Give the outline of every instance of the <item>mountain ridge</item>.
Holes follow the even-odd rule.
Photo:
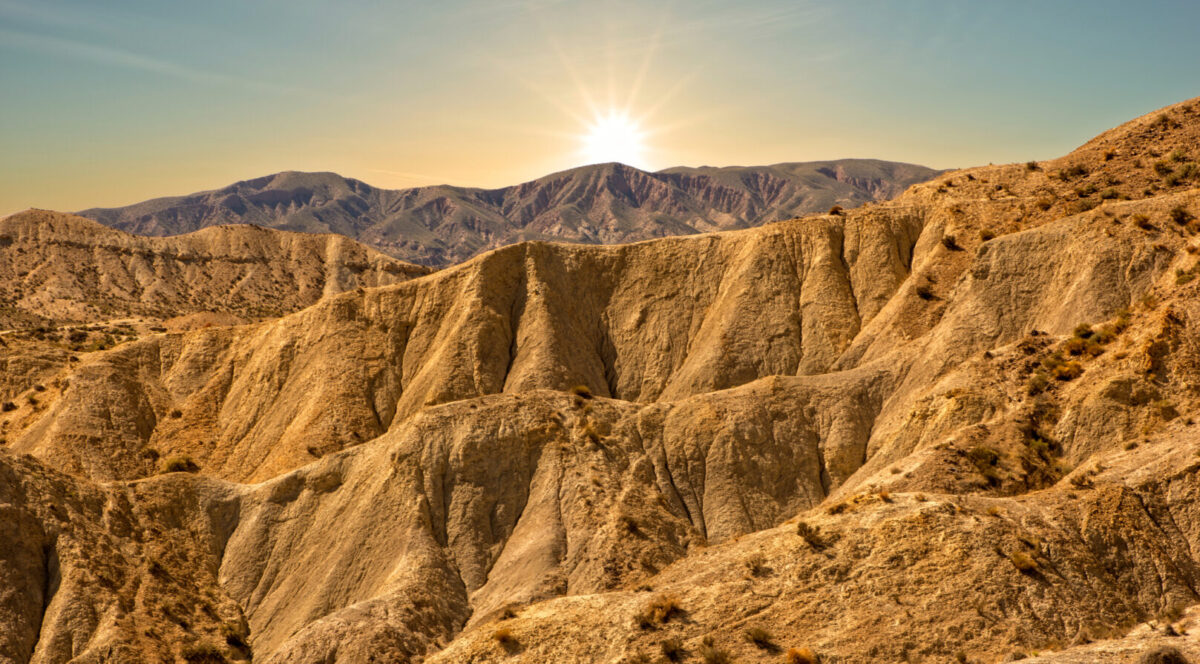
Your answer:
[[[440,268],[490,249],[529,239],[610,244],[667,236],[750,227],[838,206],[849,207],[892,197],[914,183],[924,181],[942,172],[916,165],[868,159],[786,163],[757,167],[675,167],[651,173],[615,162],[573,168],[516,185],[492,189],[439,185],[396,190],[381,189],[334,173],[285,171],[190,195],[157,198],[124,207],[86,209],[77,214],[140,235],[172,235],[222,223],[248,223],[286,230],[341,233],[397,258]]]

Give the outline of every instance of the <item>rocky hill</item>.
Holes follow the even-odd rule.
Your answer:
[[[431,270],[387,257],[343,237],[280,232],[247,225],[214,227],[174,238],[137,237],[77,216],[32,209],[0,220],[0,329],[45,324],[49,320],[87,322],[138,316],[164,319],[198,312],[223,312],[250,319],[278,316],[306,307],[325,295],[361,287],[387,285],[426,274]]]
[[[921,166],[873,160],[842,160],[754,167],[678,168],[652,173],[619,164],[600,164],[557,173],[520,185],[491,190],[444,186],[385,191],[332,173],[286,172],[238,183],[219,190],[148,201],[123,208],[86,210],[78,213],[120,230],[146,235],[175,235],[219,224],[246,223],[292,231],[344,234],[394,257],[436,267],[457,263],[484,251],[527,240],[543,240],[601,244],[630,242],[665,236],[744,228],[840,206],[850,207],[895,196],[914,183],[926,181],[939,172]]]
[[[334,295],[278,320],[147,336],[86,357],[56,384],[18,395],[0,416],[0,532],[0,657],[14,661],[505,662],[997,662],[1129,662],[1164,647],[1197,657],[1194,605],[1200,604],[1200,434],[1194,421],[1200,401],[1200,172],[1200,100],[1191,100],[1119,126],[1059,160],[964,169],[915,186],[892,201],[743,230],[605,247],[523,242],[422,278]]]

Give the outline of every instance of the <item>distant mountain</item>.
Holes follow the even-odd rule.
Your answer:
[[[94,208],[78,213],[117,229],[141,235],[176,235],[215,225],[245,223],[289,231],[343,234],[402,260],[438,267],[460,262],[483,251],[530,239],[598,244],[630,242],[665,236],[744,228],[840,206],[848,208],[893,197],[913,184],[930,179],[941,172],[915,165],[875,160],[839,160],[754,167],[674,168],[652,173],[616,163],[587,166],[549,175],[525,184],[490,190],[443,185],[400,190],[381,189],[331,173],[284,172],[190,195],[155,199],[122,208]]]

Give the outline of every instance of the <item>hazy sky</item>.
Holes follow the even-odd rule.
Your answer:
[[[207,0],[203,2],[0,0],[0,215],[31,206],[63,210],[128,204],[147,198],[203,190],[282,170],[330,170],[388,188],[447,182],[481,187],[511,184],[587,162],[596,153],[582,151],[594,119],[624,112],[639,125],[643,144],[635,165],[655,169],[678,165],[742,165],[849,157],[871,157],[948,167],[1049,158],[1066,152],[1106,128],[1169,103],[1200,95],[1200,2],[914,0],[817,2],[422,1]]]

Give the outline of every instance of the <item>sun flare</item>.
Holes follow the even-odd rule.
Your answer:
[[[645,132],[637,121],[624,112],[611,111],[606,114],[597,116],[587,128],[586,132],[582,137],[582,155],[588,163],[618,162],[634,166],[643,166]]]

